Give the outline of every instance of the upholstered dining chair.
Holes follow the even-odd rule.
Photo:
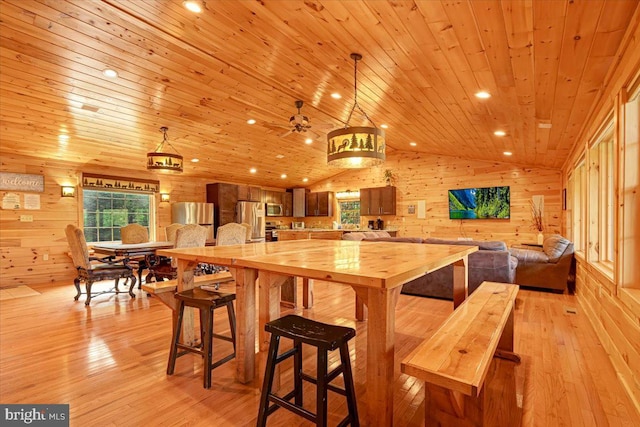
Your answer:
[[[245,244],[247,240],[250,240],[251,236],[251,226],[245,223],[241,224],[235,223],[228,223],[217,228],[216,237],[216,246],[220,246],[241,244]],[[228,271],[228,267],[208,264],[205,267],[207,272],[217,273],[219,272]]]
[[[246,231],[246,241],[250,241],[252,238],[252,227],[250,224],[246,223],[241,223],[242,226],[245,227]]]
[[[120,228],[121,240],[123,244],[132,244],[145,243],[149,241],[149,234],[147,228],[137,223],[132,223]],[[127,263],[133,268],[137,270],[138,278],[138,286],[140,289],[142,282],[142,271],[149,268],[149,260],[144,256],[139,257],[134,257],[127,260]]]
[[[177,248],[204,247],[209,232],[209,228],[195,224],[181,226],[176,232],[176,238],[174,247]],[[157,281],[167,279],[171,280],[177,278],[177,262],[171,259],[171,263],[161,262],[155,265],[150,266],[150,272],[146,279],[149,280],[152,276]],[[200,274],[197,270],[195,274]]]
[[[242,224],[234,223],[229,223],[222,226],[218,227],[216,235],[216,245],[219,246],[227,245],[244,244],[246,243],[248,233],[246,228]]]
[[[121,240],[123,244],[131,244],[144,243],[149,241],[149,236],[148,229],[140,224],[133,223],[120,228],[121,236]]]
[[[173,223],[168,226],[167,226],[165,230],[166,240],[175,244],[176,240],[176,236],[178,229],[184,227],[184,224],[177,223]]]
[[[77,276],[74,280],[74,285],[78,294],[73,299],[77,301],[82,293],[80,287],[80,282],[84,280],[86,288],[86,298],[85,305],[89,305],[92,297],[106,293],[119,293],[119,280],[122,278],[131,282],[129,290],[129,294],[132,298],[136,298],[133,290],[136,280],[131,267],[127,265],[122,261],[114,261],[112,257],[98,258],[94,257],[90,257],[83,231],[74,225],[70,224],[66,227],[65,232],[71,252],[73,263],[77,271]],[[108,291],[103,291],[95,293],[92,292],[92,286],[94,282],[115,279],[115,284],[114,288]]]

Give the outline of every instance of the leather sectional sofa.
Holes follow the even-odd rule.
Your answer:
[[[511,247],[510,254],[518,259],[518,267],[516,273],[516,281],[519,285],[546,289],[562,293],[567,288],[572,268],[574,268],[574,246],[571,241],[557,234],[545,236],[542,247],[533,247],[529,246]],[[569,292],[573,291],[571,286]]]

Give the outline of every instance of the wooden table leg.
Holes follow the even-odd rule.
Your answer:
[[[368,288],[362,288],[352,287],[356,293],[355,304],[355,316],[357,321],[363,321],[367,320],[368,313],[367,308]]]
[[[259,333],[259,351],[268,351],[270,340],[270,334],[265,331],[265,326],[267,322],[274,320],[280,317],[280,286],[287,282],[289,276],[283,276],[266,271],[260,271],[259,276],[259,319],[258,323]]]
[[[367,334],[367,362],[366,369],[367,421],[366,425],[377,426],[393,426],[394,353],[395,325],[395,307],[402,287],[397,287],[392,289],[369,289],[367,299],[369,314]]]
[[[194,279],[195,269],[197,266],[197,262],[189,261],[191,260],[178,259],[177,272],[177,292],[192,289],[194,288]],[[185,307],[182,324],[182,330],[181,334],[182,342],[188,345],[194,345],[196,342],[196,335],[194,329],[194,309],[190,307]],[[177,316],[177,312],[174,310],[174,316]]]
[[[243,268],[230,268],[230,272],[235,279],[236,285],[236,377],[239,382],[243,383],[247,383],[251,381],[255,378],[255,337],[256,285],[257,271],[253,269]]]
[[[454,309],[458,307],[466,298],[468,295],[468,256],[464,256],[463,258],[453,263],[453,293]]]
[[[303,306],[305,309],[309,309],[313,307],[313,287],[314,289],[313,279],[302,278],[303,282]]]

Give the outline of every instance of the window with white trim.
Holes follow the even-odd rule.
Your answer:
[[[152,241],[155,229],[154,206],[154,194],[120,191],[83,189],[83,229],[87,242],[101,242],[121,240],[120,233],[120,228],[132,223],[136,223],[145,226],[149,231],[149,235]]]
[[[601,263],[611,268],[614,260],[614,251],[615,239],[614,230],[615,208],[614,179],[615,166],[613,121],[610,121],[588,150],[588,225],[587,229],[588,235],[588,261],[595,263]]]

